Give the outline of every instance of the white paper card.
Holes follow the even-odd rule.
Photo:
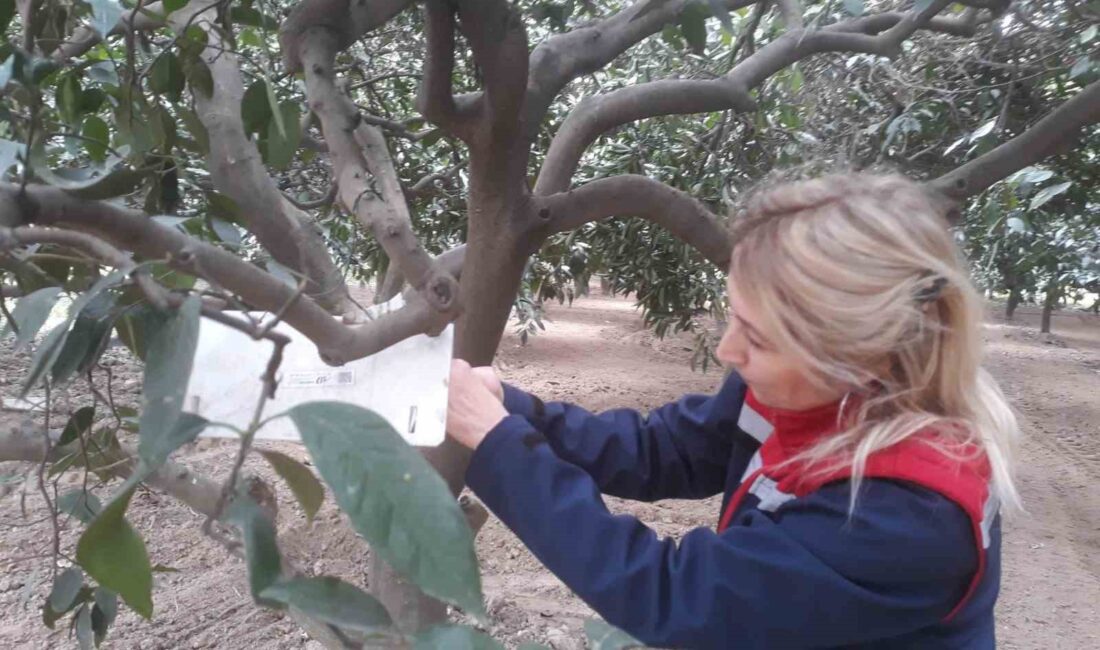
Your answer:
[[[275,399],[266,401],[264,418],[304,403],[319,400],[347,402],[372,410],[386,419],[411,445],[436,446],[444,440],[447,402],[447,388],[453,344],[453,326],[449,326],[438,336],[416,335],[373,355],[336,368],[321,360],[313,342],[283,322],[274,329],[290,337],[278,375],[279,381]],[[262,389],[261,380],[273,348],[269,341],[256,341],[247,335],[210,319],[202,319],[192,374],[183,409],[214,422],[226,422],[243,429],[247,427]],[[256,439],[301,440],[290,418],[282,417],[268,422],[259,431]],[[401,296],[368,310],[374,317],[403,305]],[[223,427],[209,427],[202,435],[216,437],[233,437],[237,434]]]

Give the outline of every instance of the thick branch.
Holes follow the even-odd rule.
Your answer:
[[[501,145],[514,139],[519,129],[519,116],[525,97],[528,75],[528,48],[526,32],[519,15],[506,0],[457,0],[460,28],[469,43],[474,59],[481,69],[485,90],[481,100],[487,110],[484,117],[483,128],[491,143]]]
[[[638,43],[661,30],[663,26],[676,20],[685,7],[695,0],[640,0],[607,18],[550,38],[537,46],[530,55],[530,76],[527,94],[526,121],[530,128],[536,128],[554,99],[569,82],[583,75],[597,71]],[[755,4],[760,0],[728,0],[724,3],[731,11]]]
[[[312,29],[321,28],[331,33],[337,51],[345,49],[365,34],[388,21],[410,5],[413,0],[306,0],[294,6],[280,28],[279,38],[288,72],[301,72],[303,64],[301,57],[302,40],[306,32]]]
[[[168,461],[144,479],[144,484],[169,494],[197,512],[208,515],[214,511],[220,492],[220,486],[213,482],[172,461]],[[0,434],[0,461],[17,461],[40,462],[45,450],[44,437],[40,428],[29,422],[15,420],[5,422]],[[112,466],[112,473],[120,477],[129,477],[137,467],[137,455],[133,449],[124,446],[118,450],[105,449],[102,457],[97,458],[101,466]],[[76,449],[52,447],[50,460],[57,460]]]
[[[635,216],[647,219],[665,228],[678,238],[693,246],[714,264],[723,269],[729,264],[730,243],[726,226],[700,202],[686,193],[644,176],[636,175],[620,175],[592,181],[573,190],[535,199],[540,217],[547,219],[551,231],[566,231],[575,229],[588,222],[614,216]]]
[[[33,244],[55,244],[81,250],[106,265],[112,266],[131,274],[135,282],[146,296],[153,304],[162,309],[167,308],[169,301],[167,291],[153,280],[147,270],[139,269],[131,258],[101,239],[85,233],[49,228],[39,228],[25,227],[7,228],[0,225],[0,251],[15,246],[27,246]]]
[[[331,312],[341,314],[354,312],[343,276],[335,264],[320,233],[310,219],[283,196],[264,165],[256,144],[249,139],[244,130],[240,109],[244,92],[239,59],[228,47],[219,30],[213,28],[214,9],[208,4],[198,6],[203,15],[194,20],[194,12],[182,11],[173,13],[170,21],[174,30],[181,31],[193,23],[207,30],[209,43],[202,55],[213,77],[213,94],[207,95],[201,90],[193,89],[196,113],[208,131],[210,147],[207,159],[213,186],[235,202],[247,227],[277,262],[307,277],[306,293]]]
[[[413,295],[405,307],[359,326],[345,326],[310,299],[303,297],[293,300],[297,290],[233,254],[192,238],[176,229],[160,225],[142,213],[109,203],[75,198],[58,189],[30,184],[22,197],[18,185],[3,183],[0,187],[0,224],[12,227],[30,223],[76,229],[99,236],[117,247],[151,259],[167,259],[172,268],[201,277],[238,295],[255,309],[276,313],[285,308],[283,320],[314,342],[322,359],[336,365],[373,354],[415,334],[438,334],[450,319]]]
[[[449,133],[465,141],[471,139],[475,104],[465,104],[461,111],[453,93],[453,83],[455,35],[455,10],[444,0],[428,0],[425,4],[425,30],[426,48],[424,69],[416,102],[417,108],[426,119],[439,126]]]
[[[453,318],[459,312],[458,285],[454,278],[434,265],[413,232],[407,204],[384,138],[378,128],[362,123],[355,104],[335,86],[333,65],[338,42],[330,31],[320,28],[303,33],[299,55],[305,70],[307,96],[311,110],[318,116],[332,158],[333,172],[341,202],[363,225],[369,228],[384,248],[392,263],[398,265],[409,282],[423,294],[428,303],[441,313]]]
[[[374,300],[378,304],[388,301],[401,292],[405,283],[405,279],[398,268],[391,266],[387,271]],[[466,245],[462,244],[443,253],[435,258],[437,264],[457,279],[460,278],[462,269],[465,259]]]
[[[1100,81],[1096,81],[1017,136],[985,154],[932,181],[930,185],[952,199],[959,201],[979,193],[998,181],[1021,169],[1059,152],[1076,140],[1084,128],[1100,121]]]
[[[553,139],[535,188],[535,195],[547,195],[567,189],[582,154],[601,134],[612,128],[641,119],[665,115],[729,110],[752,111],[755,105],[748,92],[779,71],[804,58],[822,52],[861,52],[890,55],[899,50],[900,42],[920,26],[935,31],[954,33],[966,28],[973,34],[973,25],[958,20],[918,18],[928,13],[928,9],[918,14],[893,13],[838,23],[823,29],[791,30],[739,63],[727,75],[711,80],[662,80],[630,86],[602,95],[586,98],[573,109]],[[933,6],[943,3],[947,0],[937,0]]]

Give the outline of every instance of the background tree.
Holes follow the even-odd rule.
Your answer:
[[[165,1],[124,7],[115,0],[0,0],[4,140],[0,142],[0,231],[5,294],[24,296],[6,316],[20,346],[29,346],[59,294],[73,297],[69,318],[36,345],[25,389],[44,385],[47,414],[75,377],[95,387],[98,357],[114,331],[145,362],[145,406],[139,414],[117,408],[107,396],[73,413],[59,434],[49,420],[2,432],[0,457],[39,460],[39,486],[53,516],[62,511],[89,522],[74,555],[79,568],[57,574],[46,622],[71,611],[77,633],[106,634],[115,594],[144,615],[152,613],[150,569],[140,537],[124,522],[125,509],[137,481],[165,489],[207,515],[204,531],[248,557],[254,597],[264,605],[292,608],[313,633],[345,641],[357,633],[398,645],[446,617],[445,600],[476,616],[482,608],[470,532],[485,515],[455,504],[468,456],[453,443],[415,455],[371,414],[325,402],[291,411],[322,477],[371,548],[371,596],[333,578],[303,578],[279,558],[265,488],[239,471],[264,416],[262,397],[229,476],[219,486],[166,460],[206,424],[179,412],[200,314],[244,331],[272,350],[263,395],[275,392],[284,340],[270,326],[281,319],[308,336],[328,363],[340,364],[456,321],[456,354],[474,364],[490,363],[515,304],[537,326],[539,298],[566,297],[593,272],[610,272],[615,289],[634,292],[657,331],[695,327],[697,313],[721,313],[721,276],[729,255],[725,219],[744,190],[775,168],[813,163],[814,168],[891,166],[922,179],[967,218],[969,243],[999,261],[1008,249],[995,242],[1022,235],[1040,237],[1052,253],[1019,271],[1052,296],[1085,283],[1095,240],[1094,158],[1100,91],[1093,60],[1098,19],[1096,7],[1068,0],[1033,2],[919,0],[915,2],[696,0],[579,1],[305,0],[301,3]],[[126,479],[102,507],[83,490],[52,500],[46,480],[68,469]],[[346,286],[349,278],[376,281],[379,302],[404,291],[405,308],[368,320]],[[320,488],[309,469],[263,453],[312,513]],[[1009,215],[1007,202],[1009,196],[1028,201],[1029,215]],[[422,637],[429,643],[470,630],[435,628]],[[243,307],[275,315],[261,323],[247,317]],[[377,478],[362,501],[363,471]],[[709,358],[702,331],[697,359]],[[54,516],[53,555],[61,550]]]

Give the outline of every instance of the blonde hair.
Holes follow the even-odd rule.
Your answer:
[[[730,272],[741,294],[759,310],[763,328],[778,348],[796,355],[813,369],[814,380],[824,385],[846,387],[855,398],[839,432],[812,447],[797,458],[825,473],[851,463],[853,510],[869,456],[924,431],[935,431],[937,435],[918,439],[957,457],[966,449],[984,454],[991,468],[991,493],[1006,507],[1017,510],[1021,504],[1013,479],[1018,432],[1016,418],[996,382],[982,367],[983,346],[980,329],[984,309],[945,219],[948,205],[916,183],[899,175],[836,174],[778,185],[752,194],[734,225]]]

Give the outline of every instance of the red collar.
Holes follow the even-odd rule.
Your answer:
[[[826,436],[836,433],[838,429],[841,400],[805,410],[791,410],[772,407],[762,404],[750,389],[747,393],[745,403],[774,427],[772,434],[789,455],[804,449]]]

